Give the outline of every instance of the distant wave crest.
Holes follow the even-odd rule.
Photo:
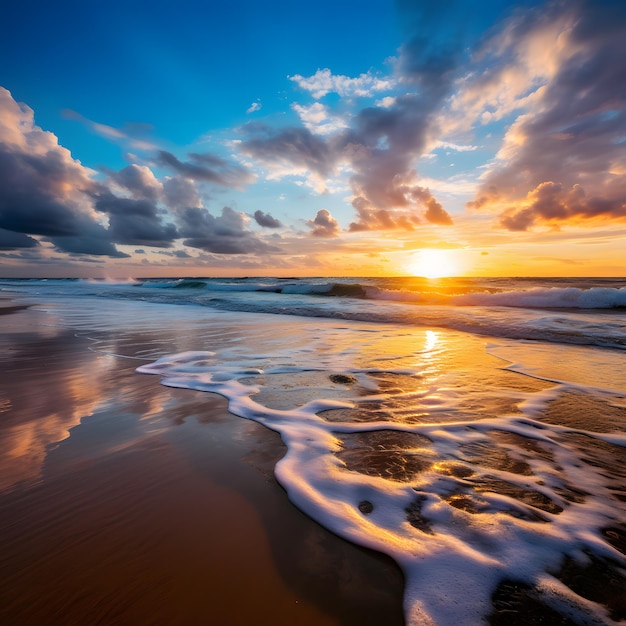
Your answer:
[[[585,289],[571,287],[569,288],[539,288],[517,291],[509,291],[497,293],[474,293],[461,295],[451,299],[451,304],[463,306],[500,306],[530,308],[563,308],[600,309],[621,308],[626,307],[626,288],[606,288],[600,287]]]
[[[557,309],[605,309],[626,308],[626,288],[604,287],[581,288],[577,287],[553,287],[506,290],[479,290],[462,293],[447,293],[434,289],[414,288],[402,289],[391,289],[369,284],[342,282],[313,282],[295,279],[288,282],[245,280],[219,281],[208,279],[180,279],[171,281],[163,280],[147,280],[140,285],[144,287],[164,289],[204,289],[208,291],[229,292],[251,292],[274,293],[288,295],[303,295],[361,299],[421,304],[472,307],[490,306],[524,308]]]

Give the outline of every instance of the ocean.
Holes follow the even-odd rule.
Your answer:
[[[265,278],[205,278],[105,280],[0,279],[0,295],[40,313],[51,333],[60,328],[87,339],[95,355],[132,361],[138,379],[151,374],[166,387],[199,391],[226,397],[230,413],[279,433],[288,451],[273,470],[292,504],[338,536],[393,557],[405,576],[404,613],[407,624],[618,624],[626,615],[626,278],[456,278],[431,280],[414,278]]]

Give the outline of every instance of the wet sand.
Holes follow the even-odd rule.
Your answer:
[[[402,605],[403,578],[399,568],[387,557],[359,548],[331,534],[297,510],[274,479],[271,469],[285,451],[279,437],[261,426],[228,414],[225,399],[205,393],[163,388],[157,379],[135,373],[136,361],[92,351],[91,340],[75,336],[73,331],[41,325],[41,313],[11,307],[0,328],[0,363],[4,373],[0,383],[0,620],[1,624],[229,624],[252,623],[290,624],[403,624]]]

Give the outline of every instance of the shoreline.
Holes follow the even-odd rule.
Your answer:
[[[174,624],[270,622],[274,624],[402,624],[403,576],[392,559],[349,543],[322,528],[291,504],[271,471],[285,449],[278,435],[259,425],[228,414],[225,399],[211,394],[162,387],[157,379],[135,373],[136,362],[91,351],[89,341],[68,330],[38,327],[38,311],[13,310],[8,331],[1,331],[7,375],[0,384],[9,401],[0,435],[3,450],[0,472],[14,481],[0,492],[0,548],[4,556],[1,575],[6,584],[0,596],[0,617],[9,623],[79,624],[130,623]]]

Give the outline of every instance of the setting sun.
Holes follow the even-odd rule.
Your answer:
[[[414,257],[408,266],[408,270],[412,275],[429,278],[437,278],[462,275],[459,262],[454,251],[449,250],[431,249],[421,249]]]

